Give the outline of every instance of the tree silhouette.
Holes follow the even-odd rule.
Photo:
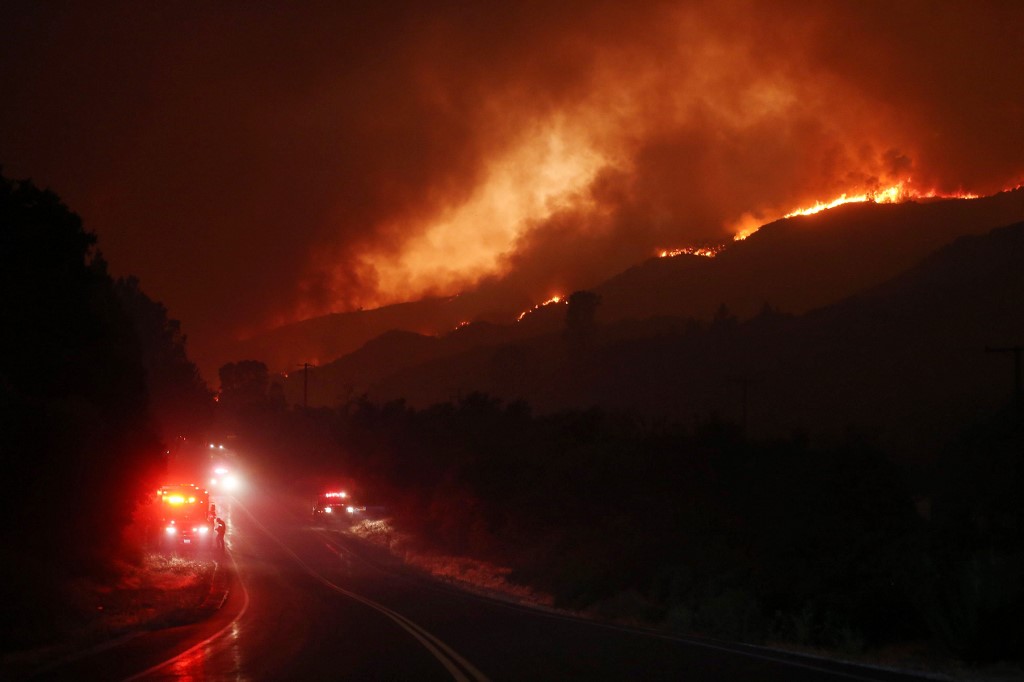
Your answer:
[[[265,405],[268,397],[269,377],[267,366],[262,362],[254,360],[243,360],[236,363],[227,363],[219,369],[219,376],[221,384],[220,403],[227,409],[243,410],[254,406]]]
[[[722,331],[735,329],[738,323],[737,317],[733,314],[725,303],[721,303],[715,313],[713,317],[711,326],[713,330]]]
[[[186,336],[181,332],[180,321],[169,318],[165,307],[160,303],[152,300],[141,289],[137,277],[117,279],[115,290],[124,308],[131,318],[141,345],[151,406],[165,442],[170,442],[181,435],[192,436],[203,430],[212,418],[212,394],[202,379],[197,367],[186,355]]]
[[[0,383],[0,449],[2,465],[0,500],[0,540],[11,560],[3,562],[0,597],[11,614],[23,608],[46,615],[53,582],[72,574],[96,572],[120,550],[121,530],[129,523],[136,501],[151,485],[162,463],[160,447],[151,425],[141,349],[131,322],[121,306],[102,258],[92,250],[96,239],[53,192],[38,189],[30,181],[13,181],[0,176]],[[0,639],[23,636],[0,628]]]

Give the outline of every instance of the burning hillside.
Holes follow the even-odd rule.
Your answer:
[[[909,180],[880,189],[858,192],[844,193],[830,200],[824,201],[816,201],[813,205],[794,209],[776,218],[787,218],[812,215],[847,204],[863,203],[893,204],[914,201],[944,199],[977,199],[979,195],[967,192],[944,193],[935,189],[921,191],[914,188]],[[681,255],[694,255],[708,257],[714,257],[727,247],[726,243],[714,246],[688,247],[659,250],[658,255],[662,257],[673,257]],[[742,241],[759,230],[765,223],[747,214],[734,228],[733,241]],[[1019,185],[1002,190],[1006,192],[1019,189]]]

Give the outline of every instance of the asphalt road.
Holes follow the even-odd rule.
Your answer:
[[[220,511],[229,521],[228,550],[223,559],[237,574],[223,606],[206,622],[131,637],[47,673],[45,679],[106,680],[454,680],[479,682],[483,680],[751,680],[902,680],[923,679],[887,671],[849,666],[768,651],[608,625],[509,604],[455,590],[407,572],[379,552],[329,526],[312,524],[301,502],[285,502],[254,494],[220,501]]]

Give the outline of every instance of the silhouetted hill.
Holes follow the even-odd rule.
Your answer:
[[[602,296],[601,317],[607,321],[663,315],[688,316],[707,319],[720,302],[742,318],[755,314],[766,301],[787,312],[799,313],[843,299],[888,279],[913,266],[927,254],[962,235],[977,234],[1024,219],[1024,191],[1018,190],[976,200],[943,200],[896,204],[852,203],[813,215],[780,220],[764,226],[745,241],[734,243],[714,259],[692,256],[652,259],[613,278],[593,289]]]
[[[434,334],[454,328],[469,317],[479,306],[460,297],[432,298],[373,309],[331,314],[286,325],[232,344],[217,353],[210,366],[203,368],[204,373],[212,382],[221,363],[241,359],[257,359],[263,361],[272,372],[289,372],[305,363],[324,364],[354,351],[370,340],[391,330],[398,329],[425,334]]]
[[[523,398],[542,411],[594,405],[684,419],[715,414],[747,423],[753,435],[787,434],[794,430],[839,434],[849,426],[866,432],[907,456],[919,454],[964,424],[1003,405],[1010,396],[1012,359],[984,352],[987,345],[1019,344],[1024,338],[1024,222],[979,236],[961,237],[908,271],[859,295],[797,317],[767,311],[743,323],[725,319],[696,331],[685,320],[668,318],[603,326],[591,349],[571,351],[558,333],[494,347],[479,348],[399,369],[369,388],[369,397],[379,400],[404,398],[413,405],[425,405],[477,390],[508,399]]]
[[[485,322],[476,322],[463,325],[440,337],[392,330],[368,342],[359,349],[334,361],[310,370],[308,389],[308,400],[311,405],[334,406],[352,397],[361,395],[381,380],[403,369],[454,356],[476,348],[484,350],[532,336],[535,331],[527,325],[496,325]],[[277,379],[283,384],[287,400],[293,404],[300,404],[303,394],[302,373],[293,373],[287,378]],[[459,388],[452,385],[453,393]]]
[[[734,243],[714,259],[692,256],[650,259],[592,288],[603,297],[597,316],[604,323],[657,316],[691,317],[708,320],[722,302],[742,318],[752,316],[767,302],[787,312],[797,313],[832,303],[899,274],[932,251],[960,235],[981,233],[1024,218],[1024,189],[975,200],[943,200],[897,204],[851,204],[810,216],[790,218],[771,223],[744,241]],[[218,363],[247,357],[262,360],[273,371],[288,371],[305,362],[324,364],[352,352],[376,336],[395,328],[430,335],[444,334],[467,321],[512,324],[518,312],[530,306],[526,303],[505,304],[489,300],[482,292],[468,292],[461,296],[431,299],[348,313],[339,313],[288,325],[239,343],[222,351]],[[559,331],[565,314],[563,306],[546,306],[527,316],[512,333],[517,338]],[[204,374],[213,378],[218,367],[203,367]],[[493,340],[480,339],[485,346]]]

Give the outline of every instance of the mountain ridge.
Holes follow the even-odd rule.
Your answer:
[[[603,322],[664,316],[709,319],[721,303],[741,317],[753,316],[766,302],[795,314],[833,302],[891,278],[946,242],[964,234],[977,234],[1024,218],[1024,190],[1019,189],[979,199],[955,199],[895,204],[849,204],[813,215],[788,218],[769,223],[743,241],[733,243],[713,259],[690,255],[648,259],[591,287],[603,299],[598,313]],[[518,310],[530,309],[530,303],[497,311],[475,291],[464,295],[402,303],[371,310],[333,314],[287,325],[221,350],[219,362],[243,358],[263,360],[273,372],[286,371],[308,361],[323,365],[359,349],[364,343],[389,330],[401,329],[427,335],[442,335],[467,322],[511,323]],[[561,308],[549,306],[528,314],[522,323],[537,334],[551,333],[561,326]],[[207,377],[217,368],[205,367]]]
[[[683,420],[716,416],[747,423],[752,435],[769,437],[801,430],[838,434],[849,428],[862,430],[909,457],[916,457],[952,430],[1000,407],[1009,397],[1009,371],[1005,362],[984,352],[987,345],[1019,344],[1024,337],[1024,267],[1024,222],[953,240],[898,276],[833,304],[792,316],[770,308],[745,321],[725,317],[699,327],[683,318],[650,318],[642,333],[634,333],[635,320],[601,325],[592,348],[573,351],[558,333],[444,352],[445,339],[439,339],[432,358],[386,371],[359,391],[374,401],[401,399],[418,408],[479,390],[506,400],[523,399],[540,412],[594,407]]]

